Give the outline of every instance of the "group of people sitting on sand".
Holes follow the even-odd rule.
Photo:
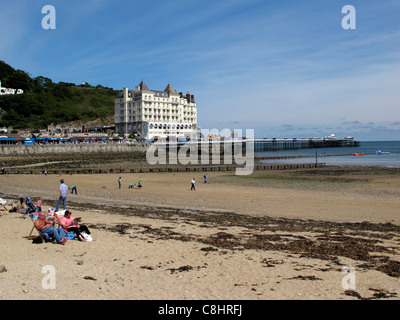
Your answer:
[[[38,219],[34,221],[36,229],[43,233],[47,233],[49,236],[53,236],[59,244],[64,245],[68,240],[68,235],[71,231],[76,235],[77,239],[83,242],[89,241],[93,240],[87,235],[90,235],[90,231],[86,225],[79,225],[80,218],[73,218],[70,210],[66,210],[63,217],[58,220],[61,227],[57,228],[55,226],[55,219],[47,218],[44,212],[39,212]]]
[[[88,227],[80,224],[81,218],[73,218],[71,210],[65,210],[64,215],[60,218],[56,216],[57,220],[54,216],[47,216],[42,210],[43,199],[39,198],[36,203],[36,210],[37,218],[34,223],[37,230],[42,233],[47,233],[50,237],[54,237],[57,243],[64,245],[69,238],[68,236],[72,231],[77,239],[83,242],[92,241]],[[11,213],[19,213],[28,214],[27,207],[24,198],[22,197],[11,204],[11,209],[6,208],[5,205],[7,201],[0,198],[2,206]],[[56,220],[59,222],[59,227],[55,227]]]
[[[25,201],[23,197],[20,197],[19,200],[15,201],[11,204],[11,208],[9,209],[5,208],[11,213],[27,213],[27,209],[25,205]],[[37,211],[41,211],[42,203],[43,199],[41,198],[40,197],[37,201],[36,205]],[[7,202],[6,200],[5,204]]]

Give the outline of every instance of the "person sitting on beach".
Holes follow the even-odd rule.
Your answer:
[[[38,212],[42,211],[42,207],[41,209],[42,205],[42,200],[43,202],[42,198],[39,198],[39,199],[36,204],[36,207]]]
[[[131,184],[127,187],[130,188],[134,188],[135,186],[135,184]]]
[[[142,179],[139,179],[138,185],[137,188],[142,188]]]
[[[45,216],[44,212],[39,212],[38,218],[34,223],[36,228],[41,232],[49,234],[50,236],[54,236],[58,244],[64,245],[67,241],[68,239],[65,232],[62,228],[54,228],[55,220],[51,221],[47,220]]]
[[[12,204],[12,208],[8,211],[10,212],[13,212],[22,213],[23,209],[25,209],[24,200],[24,198],[22,197],[18,200],[20,201],[15,204],[15,203]]]
[[[66,210],[62,219],[61,217],[60,223],[63,228],[67,230],[67,232],[73,231],[77,236],[77,238],[81,241],[86,242],[86,239],[82,236],[82,232],[84,232],[89,235],[91,233],[86,225],[79,225],[80,218],[73,218],[70,210]]]

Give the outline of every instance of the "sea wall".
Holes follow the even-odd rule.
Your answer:
[[[145,152],[149,146],[149,144],[143,143],[138,144],[62,144],[30,145],[10,145],[0,146],[0,151],[2,156],[17,156],[42,154],[62,154],[85,153],[110,153],[117,152],[115,153],[128,152]]]

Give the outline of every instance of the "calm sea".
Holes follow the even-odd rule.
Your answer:
[[[262,163],[315,163],[316,159],[315,155],[317,152],[317,161],[329,165],[351,165],[374,166],[396,167],[400,167],[400,141],[361,141],[359,147],[326,148],[310,149],[289,150],[281,151],[275,151],[256,153],[255,157],[305,156],[307,157],[284,159],[275,159],[261,160]],[[375,152],[379,150],[391,153],[389,154],[377,155]],[[352,155],[357,152],[364,153],[364,156],[354,156]]]

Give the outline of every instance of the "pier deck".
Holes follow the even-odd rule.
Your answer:
[[[357,147],[360,145],[359,141],[352,139],[335,139],[313,138],[305,139],[307,138],[277,139],[274,138],[270,139],[254,139],[254,152],[276,151],[283,150],[294,150],[301,149],[320,148],[343,147]]]

